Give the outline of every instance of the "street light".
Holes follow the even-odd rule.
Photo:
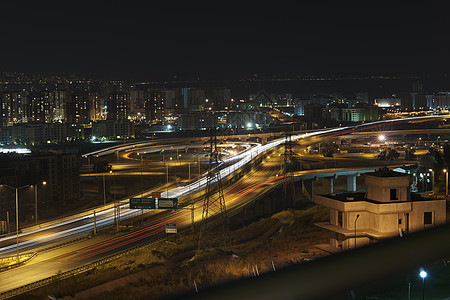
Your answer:
[[[422,293],[423,291],[422,295],[422,299],[424,300],[424,285],[425,279],[427,276],[427,272],[424,270],[422,268],[419,274],[419,276],[422,278],[423,282],[422,288],[423,286]]]
[[[38,184],[36,184],[34,185],[35,191],[35,225],[37,225],[38,219],[38,192],[37,194],[38,190]],[[43,181],[42,184],[44,186],[48,183],[45,181]]]
[[[18,213],[19,215],[18,202],[18,191],[21,189],[26,188],[31,186],[32,185],[28,185],[20,187],[14,187],[4,184],[0,185],[3,186],[10,188],[15,189],[15,193],[16,211],[16,241],[17,257],[17,261],[19,261],[19,245],[18,238],[19,224],[19,220]]]
[[[429,172],[433,173],[432,174],[431,185],[432,183],[432,191],[434,194],[434,170],[433,169],[429,169]]]
[[[355,250],[356,248],[356,239],[357,229],[356,224],[358,219],[360,215],[358,213],[355,220],[355,239],[354,237],[355,241]]]
[[[448,173],[447,169],[443,169],[443,171],[446,175],[446,191],[445,195],[448,196]]]
[[[106,205],[106,190],[105,177],[105,173],[104,171],[102,175],[103,179],[103,204]],[[110,169],[109,173],[111,174],[112,172]]]
[[[141,199],[143,196],[143,155],[141,155],[138,151],[137,155],[140,156],[141,168],[140,180],[141,178],[140,183]]]

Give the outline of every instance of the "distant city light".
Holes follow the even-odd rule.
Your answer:
[[[380,141],[384,141],[385,140],[385,136],[383,135],[379,135],[378,138]]]
[[[31,150],[26,148],[0,148],[0,153],[14,153],[23,154],[27,154],[31,153]]]

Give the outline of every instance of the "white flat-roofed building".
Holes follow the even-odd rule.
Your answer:
[[[446,223],[446,199],[428,199],[410,193],[411,175],[400,173],[385,168],[365,175],[367,189],[366,193],[362,192],[322,195],[316,195],[315,202],[330,209],[330,222],[315,223],[320,227],[331,231],[330,246],[331,250],[344,250],[371,243],[381,239],[402,235]]]

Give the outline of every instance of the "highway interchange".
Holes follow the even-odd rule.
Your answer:
[[[176,222],[179,229],[188,228],[191,224],[190,197],[203,189],[206,184],[206,176],[199,179],[183,185],[175,185],[171,183],[170,187],[161,187],[143,192],[142,197],[148,197],[154,191],[164,191],[163,196],[179,198],[182,208],[175,211],[147,211],[143,212],[153,216],[149,221],[133,230],[120,233],[113,236],[96,236],[67,246],[41,252],[32,260],[23,266],[0,273],[0,293],[5,292],[53,275],[59,272],[64,272],[95,261],[99,259],[158,239],[164,236],[164,224],[170,222]],[[223,167],[220,172],[223,180],[234,176],[243,169],[256,158],[260,158],[262,162],[253,168],[224,189],[228,215],[236,214],[244,207],[284,180],[279,169],[283,162],[282,155],[284,139],[276,139],[264,145],[256,144],[239,154],[224,159]],[[43,225],[38,228],[26,228],[19,235],[19,246],[21,252],[29,252],[42,250],[50,245],[89,234],[94,230],[93,209]],[[302,139],[306,145],[318,141],[318,137],[347,134],[354,129],[346,127],[306,133],[293,136],[293,140]],[[96,224],[98,228],[114,225],[115,215],[113,204],[109,204],[104,207],[96,208]],[[16,248],[16,235],[0,237],[0,256],[14,255]],[[141,215],[141,210],[129,210],[128,205],[128,199],[122,199],[119,206],[121,220]],[[98,155],[132,151],[141,147],[137,145],[126,145],[102,152],[89,154]],[[200,221],[202,212],[202,198],[195,205],[195,222]],[[152,141],[150,146],[157,147],[156,143]],[[180,149],[186,146],[182,145]]]

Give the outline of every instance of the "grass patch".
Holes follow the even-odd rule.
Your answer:
[[[179,234],[168,241],[159,241],[83,274],[59,281],[24,295],[18,297],[18,299],[43,299],[50,293],[59,298],[84,291],[83,298],[90,299],[158,299],[178,296],[190,291],[194,291],[194,280],[200,291],[212,285],[249,276],[251,272],[251,266],[258,264],[260,273],[271,269],[271,262],[283,251],[292,250],[292,258],[301,253],[308,255],[312,247],[317,241],[319,229],[314,229],[314,222],[328,219],[328,211],[318,206],[314,206],[304,210],[289,210],[261,220],[229,233],[233,238],[231,247],[216,247],[197,252],[197,236],[185,233]],[[95,289],[87,290],[96,287],[102,284],[108,286],[109,290],[96,294]],[[217,232],[212,231],[207,234],[206,239],[212,239],[217,236]],[[121,282],[126,282],[125,286],[119,286]],[[322,240],[326,238],[322,231]],[[127,275],[127,280],[123,279]]]

